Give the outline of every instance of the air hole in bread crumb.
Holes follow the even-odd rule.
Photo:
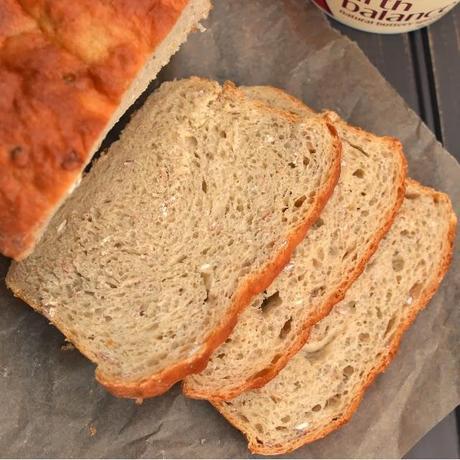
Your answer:
[[[354,368],[352,366],[348,365],[343,369],[343,373],[348,379],[354,372]]]
[[[341,395],[339,394],[337,394],[327,400],[325,406],[330,407],[335,407],[340,403]]]
[[[306,199],[306,197],[307,196],[303,195],[302,196],[296,199],[294,203],[294,205],[296,208],[300,208],[302,206]]]
[[[303,164],[304,166],[308,166],[310,162],[310,159],[308,157],[304,157],[303,160]]]
[[[292,317],[286,321],[280,331],[279,336],[280,339],[285,339],[291,330],[292,321]]]
[[[394,316],[388,321],[387,326],[384,335],[384,337],[387,337],[388,335],[392,330],[396,322],[396,316]]]
[[[360,178],[363,178],[364,176],[364,171],[362,169],[358,169],[353,172],[353,176]]]
[[[257,423],[254,425],[256,429],[259,433],[263,433],[263,428],[261,424],[259,423]],[[259,440],[258,441],[259,443]]]
[[[411,297],[413,299],[417,298],[420,294],[422,289],[422,284],[420,283],[415,283],[411,288],[409,291],[409,297]]]
[[[417,199],[420,195],[417,193],[406,192],[405,197],[407,199],[412,200]]]
[[[249,423],[249,419],[246,416],[242,414],[238,414],[238,416],[243,422],[248,423]],[[233,404],[229,403],[226,403],[226,405],[230,406]]]
[[[354,245],[352,248],[348,248],[344,254],[342,258],[342,260],[344,260],[349,257],[352,252],[355,251],[356,247]]]
[[[262,313],[267,314],[274,308],[278,307],[282,304],[282,300],[278,291],[275,292],[275,293],[265,298],[261,304],[259,308],[262,312]]]
[[[320,286],[312,290],[311,295],[311,297],[316,298],[314,297],[322,296],[324,293],[326,288],[324,287],[326,286]]]
[[[276,429],[276,431],[287,431],[287,428],[283,426],[278,426],[274,429]]]
[[[208,188],[207,185],[206,181],[203,178],[202,183],[202,191],[205,193],[207,193]]]
[[[370,335],[367,333],[360,333],[359,336],[359,341],[362,342],[368,342],[370,338]]]
[[[404,266],[404,259],[396,254],[393,258],[392,261],[392,267],[395,272],[399,272],[403,270]]]
[[[198,145],[198,140],[193,136],[189,136],[185,137],[185,142],[188,148],[195,149]]]
[[[315,223],[312,227],[312,230],[315,230],[319,228],[324,225],[324,220],[322,218],[318,218]]]
[[[289,167],[293,169],[296,168],[297,165],[293,162],[289,162],[288,165]]]
[[[281,421],[284,423],[288,423],[291,419],[292,418],[288,415],[283,417],[282,416]]]
[[[322,408],[323,407],[319,404],[318,404],[314,406],[313,406],[311,410],[314,412],[319,412]]]

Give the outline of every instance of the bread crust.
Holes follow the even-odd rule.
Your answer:
[[[70,191],[93,154],[101,135],[135,76],[155,49],[173,27],[189,0],[116,0],[110,3],[90,0],[69,1],[43,0],[3,0],[0,4],[0,171],[0,252],[19,261],[29,254],[50,217]]]
[[[353,271],[342,282],[324,303],[322,308],[308,318],[295,342],[269,367],[249,377],[245,381],[234,387],[221,389],[217,391],[198,388],[193,388],[193,382],[189,383],[186,378],[183,383],[182,390],[187,397],[195,399],[205,399],[219,401],[228,401],[249,390],[262,387],[276,376],[287,364],[292,357],[302,348],[309,338],[310,332],[314,325],[329,314],[335,304],[343,299],[348,289],[364,270],[367,263],[377,249],[380,242],[389,230],[404,199],[406,173],[407,175],[407,162],[403,152],[402,144],[396,138],[386,137],[381,140],[390,144],[400,165],[398,178],[395,184],[397,191],[397,198],[392,209],[388,213],[384,224],[374,236],[367,251],[356,265]],[[358,136],[375,137],[360,128],[351,126],[341,120],[334,112],[326,112],[326,116],[334,123],[345,125],[348,130],[354,131]],[[300,101],[277,88],[270,87],[271,90],[276,92],[282,97],[288,97],[290,102],[299,107],[301,111],[309,108]]]
[[[112,393],[116,396],[137,399],[141,399],[156,396],[165,392],[173,385],[187,375],[202,371],[205,367],[213,351],[226,340],[235,326],[239,315],[243,309],[247,307],[253,297],[268,287],[289,261],[296,246],[302,241],[311,225],[315,222],[331,195],[338,181],[340,172],[342,145],[335,128],[329,121],[328,116],[323,116],[333,140],[332,149],[332,162],[329,178],[315,196],[315,202],[310,206],[310,210],[305,219],[286,239],[286,243],[282,248],[260,272],[255,274],[242,285],[234,295],[233,302],[226,315],[222,320],[220,326],[209,335],[198,353],[186,360],[182,360],[169,368],[146,378],[131,381],[119,380],[107,375],[96,369],[96,379]],[[46,311],[32,299],[15,282],[14,270],[10,269],[6,278],[7,286],[13,291],[14,295],[20,298],[46,317],[62,331],[85,356],[90,357],[91,355],[68,328],[54,321],[48,316]],[[243,94],[232,82],[225,82],[221,97],[245,98]],[[285,112],[273,109],[262,103],[253,103],[262,110],[275,112],[294,122],[302,121],[299,117]]]
[[[415,320],[417,314],[425,308],[439,287],[444,276],[449,268],[453,255],[453,249],[456,231],[457,219],[453,210],[449,197],[445,194],[424,186],[411,179],[407,179],[407,183],[416,187],[420,194],[430,195],[435,199],[446,202],[450,209],[450,220],[448,230],[445,238],[444,253],[436,274],[412,308],[406,320],[395,333],[387,352],[375,366],[343,415],[337,420],[322,428],[290,441],[285,444],[267,445],[260,444],[257,439],[249,434],[240,420],[225,411],[219,401],[211,401],[212,405],[233,425],[242,432],[248,440],[248,446],[251,452],[257,454],[269,455],[286,454],[304,445],[320,439],[339,428],[350,420],[360,404],[367,389],[380,373],[384,372],[396,354],[400,346],[403,335]]]

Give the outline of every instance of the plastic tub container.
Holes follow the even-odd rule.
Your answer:
[[[319,8],[338,21],[351,27],[368,32],[387,34],[392,34],[412,31],[429,25],[439,19],[458,4],[460,0],[312,0]]]

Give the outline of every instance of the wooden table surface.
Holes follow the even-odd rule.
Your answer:
[[[357,43],[372,62],[401,95],[412,109],[420,116],[435,134],[437,138],[456,159],[460,162],[460,5],[450,13],[430,27],[407,34],[389,35],[371,34],[354,30],[331,20],[332,25]],[[452,413],[434,428],[408,453],[407,458],[460,458],[460,407]]]

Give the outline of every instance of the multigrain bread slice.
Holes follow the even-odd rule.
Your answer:
[[[152,95],[126,128],[121,137],[95,165],[72,196],[58,212],[34,253],[23,262],[13,264],[7,276],[7,285],[19,296],[48,318],[87,356],[97,364],[97,379],[115,395],[142,398],[160,394],[186,375],[203,369],[211,353],[230,333],[241,310],[247,306],[251,298],[269,285],[285,264],[321,210],[337,182],[340,169],[341,144],[334,129],[324,117],[301,119],[248,99],[233,85],[194,78],[165,84]]]
[[[347,289],[360,274],[382,238],[389,228],[403,200],[406,171],[406,164],[400,143],[395,139],[378,137],[348,125],[331,113],[343,144],[341,176],[332,196],[322,213],[320,219],[296,250],[291,261],[264,294],[257,297],[252,304],[241,316],[234,330],[225,343],[215,351],[204,371],[187,377],[184,382],[183,391],[188,397],[222,400],[231,399],[249,389],[262,386],[276,375],[304,344],[313,325],[328,313],[334,304],[342,299]],[[305,117],[314,116],[313,112],[298,100],[275,88],[267,87],[244,88],[246,94]]]
[[[0,253],[18,260],[28,256],[52,215],[77,185],[84,168],[98,148],[106,133],[141,93],[186,39],[188,33],[207,15],[210,8],[210,0],[115,0],[111,1],[91,0],[67,1],[1,0],[0,8]]]
[[[271,455],[289,452],[305,444],[322,438],[348,421],[359,405],[365,390],[388,365],[397,351],[404,332],[415,319],[418,312],[424,308],[438,287],[450,263],[455,235],[456,219],[448,196],[411,181],[408,185],[403,205],[392,227],[362,275],[348,291],[344,300],[333,308],[330,314],[315,326],[308,342],[279,375],[263,388],[246,393],[229,402],[214,402],[215,407],[234,425],[246,435],[252,452]]]

